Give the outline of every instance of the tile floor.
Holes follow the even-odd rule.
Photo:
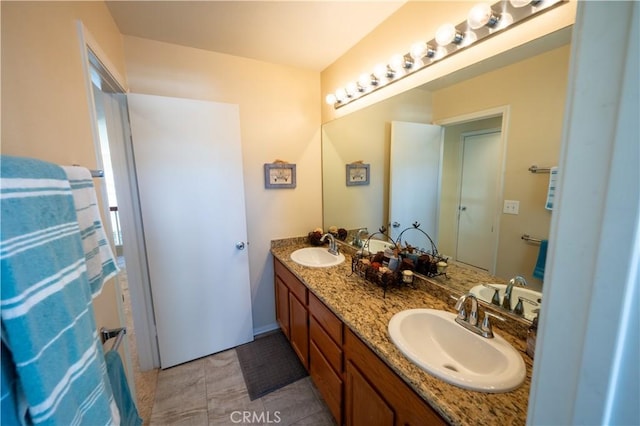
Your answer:
[[[336,425],[329,411],[309,377],[300,380],[254,401],[250,401],[235,350],[232,349],[159,372],[155,398],[150,421],[151,425],[227,425],[250,424],[293,426],[302,425],[325,426]]]

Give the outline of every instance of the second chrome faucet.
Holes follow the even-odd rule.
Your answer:
[[[511,303],[512,290],[515,285],[520,285],[526,288],[527,283],[524,277],[518,275],[510,279],[505,291],[505,293],[502,302],[502,307],[510,311],[512,310]]]

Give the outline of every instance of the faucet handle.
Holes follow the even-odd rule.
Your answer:
[[[493,317],[499,320],[504,322],[505,320],[504,318],[498,315],[485,311],[483,320],[480,328],[483,336],[489,338],[493,338],[492,325],[491,327],[490,317]]]
[[[515,313],[514,314],[522,316],[524,312],[523,301],[528,303],[534,306],[538,306],[538,303],[535,302],[527,298],[520,296],[517,298],[519,299],[517,304],[513,311]]]
[[[452,295],[450,295],[450,298],[456,301],[455,309],[459,312],[458,313],[457,317],[462,320],[466,320],[467,317],[466,312],[464,308],[464,296],[463,296],[459,298]]]
[[[500,300],[499,289],[489,284],[481,284],[485,287],[494,290],[494,294],[493,294],[491,302],[493,305],[500,306]]]

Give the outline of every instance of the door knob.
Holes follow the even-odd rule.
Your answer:
[[[245,246],[245,243],[243,242],[237,242],[236,244],[236,248],[239,250],[244,250]]]

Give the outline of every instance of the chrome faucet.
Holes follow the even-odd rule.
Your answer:
[[[511,303],[511,295],[513,287],[518,284],[524,287],[528,285],[526,281],[522,276],[514,276],[509,282],[506,288],[504,296],[502,302],[502,307],[510,311],[512,310]]]
[[[329,238],[329,247],[328,251],[332,254],[338,256],[339,252],[336,241],[333,235],[329,233],[326,233],[320,238],[320,242],[324,242],[327,237]]]
[[[483,319],[481,324],[478,326],[478,302],[476,296],[470,292],[458,298],[455,308],[458,312],[458,315],[455,320],[459,324],[468,330],[485,338],[492,338],[494,337],[491,324],[489,318],[494,317],[504,322],[504,318],[489,312],[485,310]],[[471,311],[468,318],[465,309],[465,303],[467,299],[471,299]],[[452,295],[451,297],[455,299]]]
[[[354,245],[359,248],[363,246],[363,242],[361,236],[361,235],[365,235],[368,234],[368,231],[366,227],[364,228],[360,228],[357,232],[356,236],[354,240]]]
[[[458,312],[458,316],[456,320],[466,321],[470,326],[476,326],[478,322],[478,303],[477,299],[475,295],[471,293],[467,293],[459,298],[456,303],[455,308]],[[465,309],[465,303],[467,299],[470,299],[472,305],[470,314],[468,320]]]

